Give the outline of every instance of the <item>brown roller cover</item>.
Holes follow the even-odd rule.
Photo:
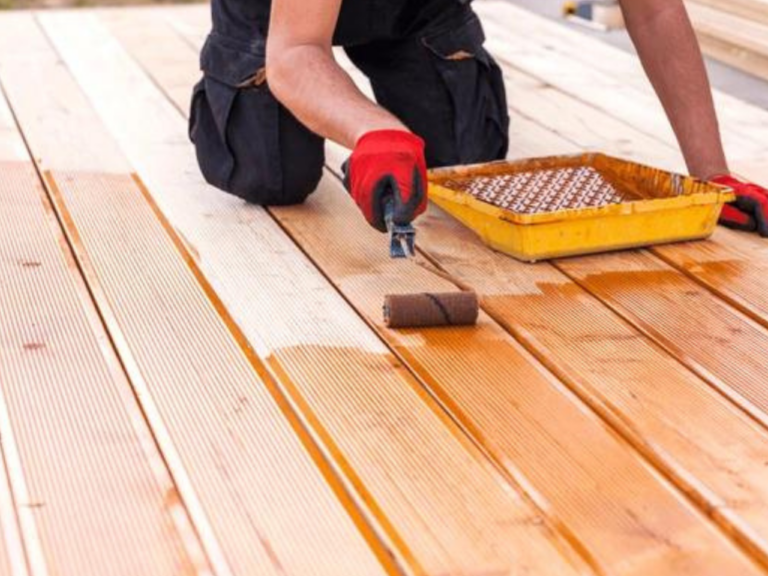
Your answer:
[[[466,326],[476,324],[479,313],[479,304],[477,295],[473,292],[456,292],[443,294],[429,294],[389,295],[385,297],[384,306],[384,323],[391,328],[411,328],[449,326]]]

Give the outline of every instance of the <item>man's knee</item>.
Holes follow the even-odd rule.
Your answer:
[[[201,171],[210,184],[253,203],[264,205],[281,205],[301,203],[314,191],[321,177],[324,160],[323,140],[298,122],[272,95],[264,79],[264,51],[253,45],[238,46],[229,39],[217,38],[214,32],[207,42],[201,58],[204,77],[194,88],[190,116],[190,138],[194,142]]]

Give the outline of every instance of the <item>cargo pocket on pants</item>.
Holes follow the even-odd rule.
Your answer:
[[[201,54],[201,67],[205,76],[194,88],[190,112],[189,135],[196,148],[198,163],[205,179],[213,186],[257,204],[284,204],[279,135],[279,104],[269,91],[265,82],[264,65],[265,60],[263,42],[256,45],[234,46],[231,40],[221,37],[214,32],[208,38]]]
[[[422,42],[431,53],[433,61],[449,95],[453,106],[453,126],[460,163],[482,162],[505,158],[508,148],[509,119],[502,71],[483,46],[485,39],[481,24],[476,15],[472,15],[456,27],[423,38]]]

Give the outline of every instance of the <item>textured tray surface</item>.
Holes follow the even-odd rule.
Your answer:
[[[602,207],[612,204],[617,204],[629,199],[604,178],[602,174],[593,167],[586,166],[574,168],[569,167],[460,179],[447,180],[442,185],[447,188],[467,193],[481,201],[519,214],[535,214],[565,210]]]

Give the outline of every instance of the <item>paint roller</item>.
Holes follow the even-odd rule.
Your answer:
[[[457,326],[471,326],[476,324],[479,314],[479,302],[477,293],[463,286],[461,292],[438,294],[429,293],[390,295],[385,296],[383,308],[385,326],[391,328],[415,328]],[[390,256],[394,259],[408,259],[436,274],[454,283],[456,282],[443,272],[423,262],[416,257],[415,246],[416,231],[412,224],[399,224],[394,222],[394,199],[390,195],[385,201],[384,210],[385,218],[390,240]]]

